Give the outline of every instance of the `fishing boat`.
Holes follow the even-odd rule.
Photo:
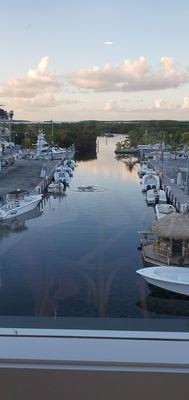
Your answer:
[[[151,167],[150,169],[146,163],[143,163],[141,167],[138,171],[138,174],[141,179],[144,175],[149,174],[155,174],[155,175],[157,174],[156,171],[154,171]]]
[[[68,173],[67,171],[66,173],[64,166],[60,165],[62,166],[57,167],[54,173],[54,179],[55,183],[63,182],[62,183],[64,184],[65,182],[68,187],[70,183],[70,177]]]
[[[141,185],[142,183],[142,191],[146,191],[152,189],[159,189],[160,187],[160,180],[156,173],[155,174],[149,173],[151,174],[145,174],[142,178]]]
[[[148,283],[158,287],[172,292],[189,296],[189,269],[185,267],[165,266],[160,267],[154,266],[156,267],[148,267],[135,271],[144,278]]]
[[[59,193],[63,194],[65,191],[65,185],[61,182],[51,182],[48,187],[47,189],[48,193]]]
[[[157,204],[156,203],[155,208],[157,219],[160,219],[170,214],[175,213],[176,213],[176,210],[174,206],[170,204]]]
[[[42,195],[23,195],[23,197],[17,198],[16,199],[6,203],[6,204],[1,207],[0,208],[0,221],[8,220],[9,219],[14,218],[20,215],[35,209],[42,199]]]
[[[71,168],[73,171],[75,167],[75,161],[73,159],[69,159],[64,161],[64,166],[67,167],[67,166]]]
[[[157,189],[149,189],[151,190],[147,190],[146,199],[148,205],[153,205],[157,204],[166,203],[167,201],[166,194],[163,190]]]
[[[46,140],[44,131],[43,130],[39,130],[38,135],[36,146],[36,157],[39,158],[46,156],[52,158],[50,159],[57,160],[70,159],[74,157],[75,151],[74,145],[73,145],[68,148],[63,148],[50,146]]]

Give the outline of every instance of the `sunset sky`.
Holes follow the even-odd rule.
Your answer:
[[[40,0],[31,2],[24,0],[1,2],[1,17],[0,102],[6,110],[14,110],[16,119],[73,121],[93,119],[106,120],[161,119],[189,119],[189,54],[188,50],[189,26],[189,0],[160,0],[155,2],[151,0],[104,0],[92,2],[88,0],[55,0],[51,2]]]

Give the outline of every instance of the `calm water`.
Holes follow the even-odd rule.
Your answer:
[[[146,206],[145,197],[141,192],[140,181],[137,174],[138,164],[130,171],[124,161],[117,161],[114,154],[115,144],[120,138],[99,138],[97,159],[78,163],[66,196],[61,198],[50,196],[44,200],[43,213],[35,218],[25,221],[18,231],[5,229],[0,232],[1,245],[0,250],[0,315],[29,316],[96,317],[139,318],[164,318],[187,317],[189,313],[188,300],[170,295],[164,295],[151,292],[141,277],[136,276],[136,270],[143,267],[141,253],[138,249],[140,242],[140,231],[147,229],[149,225],[155,218],[154,208]],[[105,190],[98,192],[86,193],[75,191],[78,185],[97,185]]]

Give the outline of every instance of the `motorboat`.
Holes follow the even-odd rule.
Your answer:
[[[135,271],[144,278],[148,283],[158,287],[172,292],[189,296],[189,269],[186,267],[163,266],[160,267],[148,267]]]
[[[73,177],[73,172],[72,168],[67,165],[68,166],[64,166],[62,172],[67,172],[70,177]]]
[[[38,135],[36,146],[36,154],[37,158],[47,156],[54,160],[57,160],[70,159],[74,157],[75,151],[74,145],[73,145],[68,148],[54,147],[49,145],[47,141],[46,142],[45,133],[41,130],[39,130]]]
[[[24,196],[8,202],[0,208],[0,221],[2,221],[17,217],[19,215],[23,214],[32,210],[35,209],[42,199],[42,195],[24,195]]]
[[[149,174],[156,174],[156,171],[152,170],[154,169],[149,168],[147,164],[145,163],[143,163],[141,167],[138,171],[138,174],[141,179],[144,175]]]
[[[61,182],[51,182],[48,187],[47,189],[48,193],[61,193],[61,194],[65,192],[65,185]]]
[[[157,204],[156,203],[155,208],[157,219],[160,219],[164,217],[173,213],[176,213],[176,210],[174,206],[170,204]]]
[[[149,173],[151,174],[145,174],[142,178],[141,185],[142,183],[142,191],[146,191],[152,189],[159,189],[160,185],[160,180],[157,174],[153,174]]]
[[[71,168],[73,171],[75,167],[75,161],[72,159],[68,159],[70,160],[65,160],[64,162],[64,166],[67,167],[67,166]]]
[[[163,190],[157,189],[149,189],[151,190],[147,190],[146,199],[148,205],[155,204],[159,204],[168,202],[167,201],[166,194]]]
[[[67,171],[65,171],[65,169],[63,165],[59,165],[61,166],[57,167],[54,173],[54,179],[55,183],[63,182],[62,183],[64,184],[65,182],[68,187],[70,183],[70,177]]]

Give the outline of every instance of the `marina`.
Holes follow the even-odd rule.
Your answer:
[[[152,318],[169,317],[167,313],[148,309],[145,299],[149,296],[150,291],[146,282],[136,275],[136,271],[144,266],[142,252],[138,249],[142,232],[147,232],[156,219],[155,208],[146,205],[146,194],[142,192],[138,172],[140,164],[135,161],[132,170],[122,159],[116,160],[114,153],[115,145],[119,137],[104,138],[100,137],[98,141],[98,151],[97,158],[86,161],[78,161],[69,185],[66,189],[66,193],[46,193],[40,205],[41,213],[35,218],[26,219],[17,231],[15,223],[5,227],[1,226],[0,237],[1,242],[0,257],[0,280],[1,284],[0,293],[0,315],[51,317],[61,317],[68,318],[72,317],[93,318],[101,317],[116,318]],[[182,305],[179,314],[178,305],[174,306],[176,299],[172,298],[170,312],[170,318],[175,317],[183,316]],[[154,246],[154,239],[151,232],[151,245]],[[15,266],[15,257],[17,262]]]

